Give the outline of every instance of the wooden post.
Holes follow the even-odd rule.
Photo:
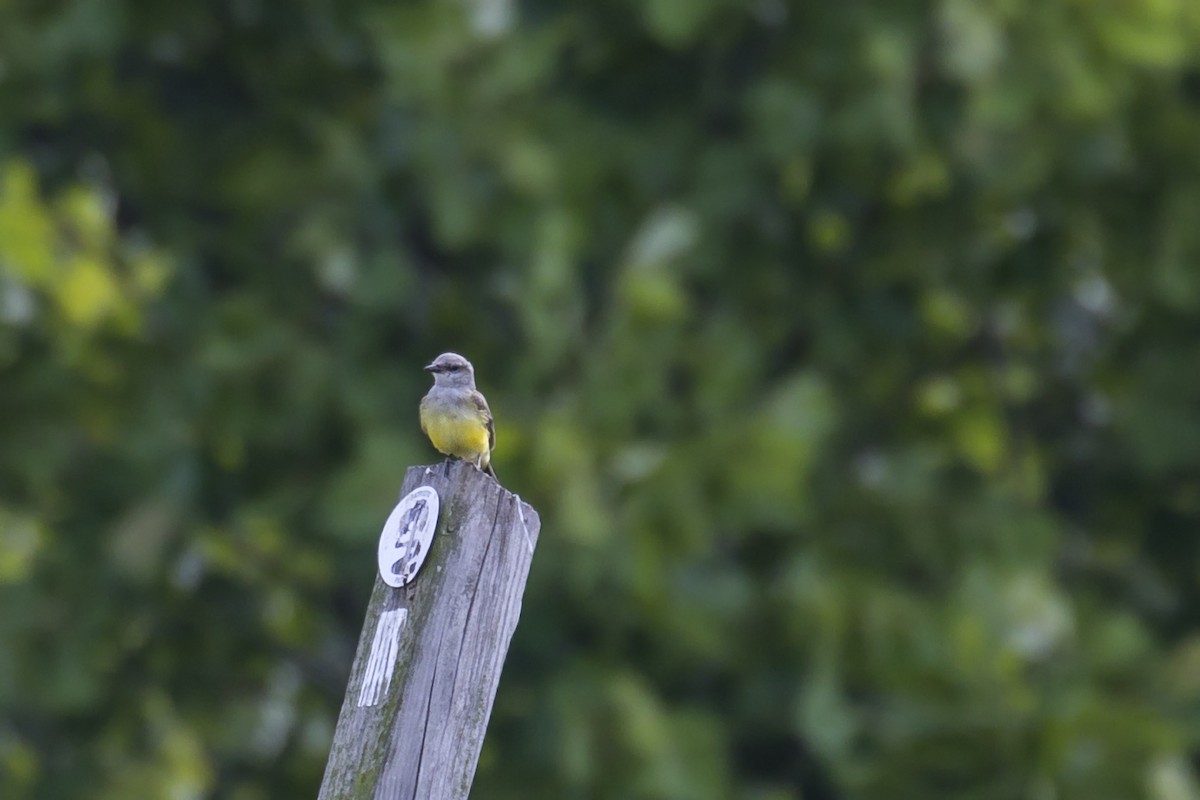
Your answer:
[[[524,588],[540,528],[538,513],[474,466],[455,460],[449,466],[413,467],[406,472],[401,497],[425,484],[437,490],[441,507],[435,536],[424,565],[408,587],[392,588],[376,577],[318,800],[461,800],[468,796],[508,646],[518,620]]]

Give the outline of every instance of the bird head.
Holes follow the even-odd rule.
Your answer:
[[[458,387],[474,387],[474,372],[473,367],[467,359],[455,353],[448,352],[440,355],[431,363],[423,368],[433,374],[435,386]]]

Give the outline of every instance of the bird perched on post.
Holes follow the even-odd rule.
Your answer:
[[[434,385],[420,402],[420,426],[437,450],[446,455],[468,461],[495,478],[495,473],[489,462],[495,439],[493,419],[486,398],[476,389],[473,365],[465,357],[449,352],[440,355],[424,369],[434,374]]]

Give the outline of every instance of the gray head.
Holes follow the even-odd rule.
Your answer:
[[[475,388],[473,367],[469,361],[460,355],[451,352],[447,352],[440,355],[424,369],[434,374],[434,386],[455,388],[460,387]]]

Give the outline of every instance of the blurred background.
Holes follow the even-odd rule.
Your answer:
[[[1200,799],[1200,5],[1191,0],[954,0],[799,4],[782,0],[413,0],[3,0],[0,4],[0,795],[6,800],[315,797],[373,578],[375,542],[407,466],[439,461],[415,422],[428,360],[448,349],[470,357],[497,418],[497,473],[542,513],[543,533],[475,784],[474,797],[661,800]]]

